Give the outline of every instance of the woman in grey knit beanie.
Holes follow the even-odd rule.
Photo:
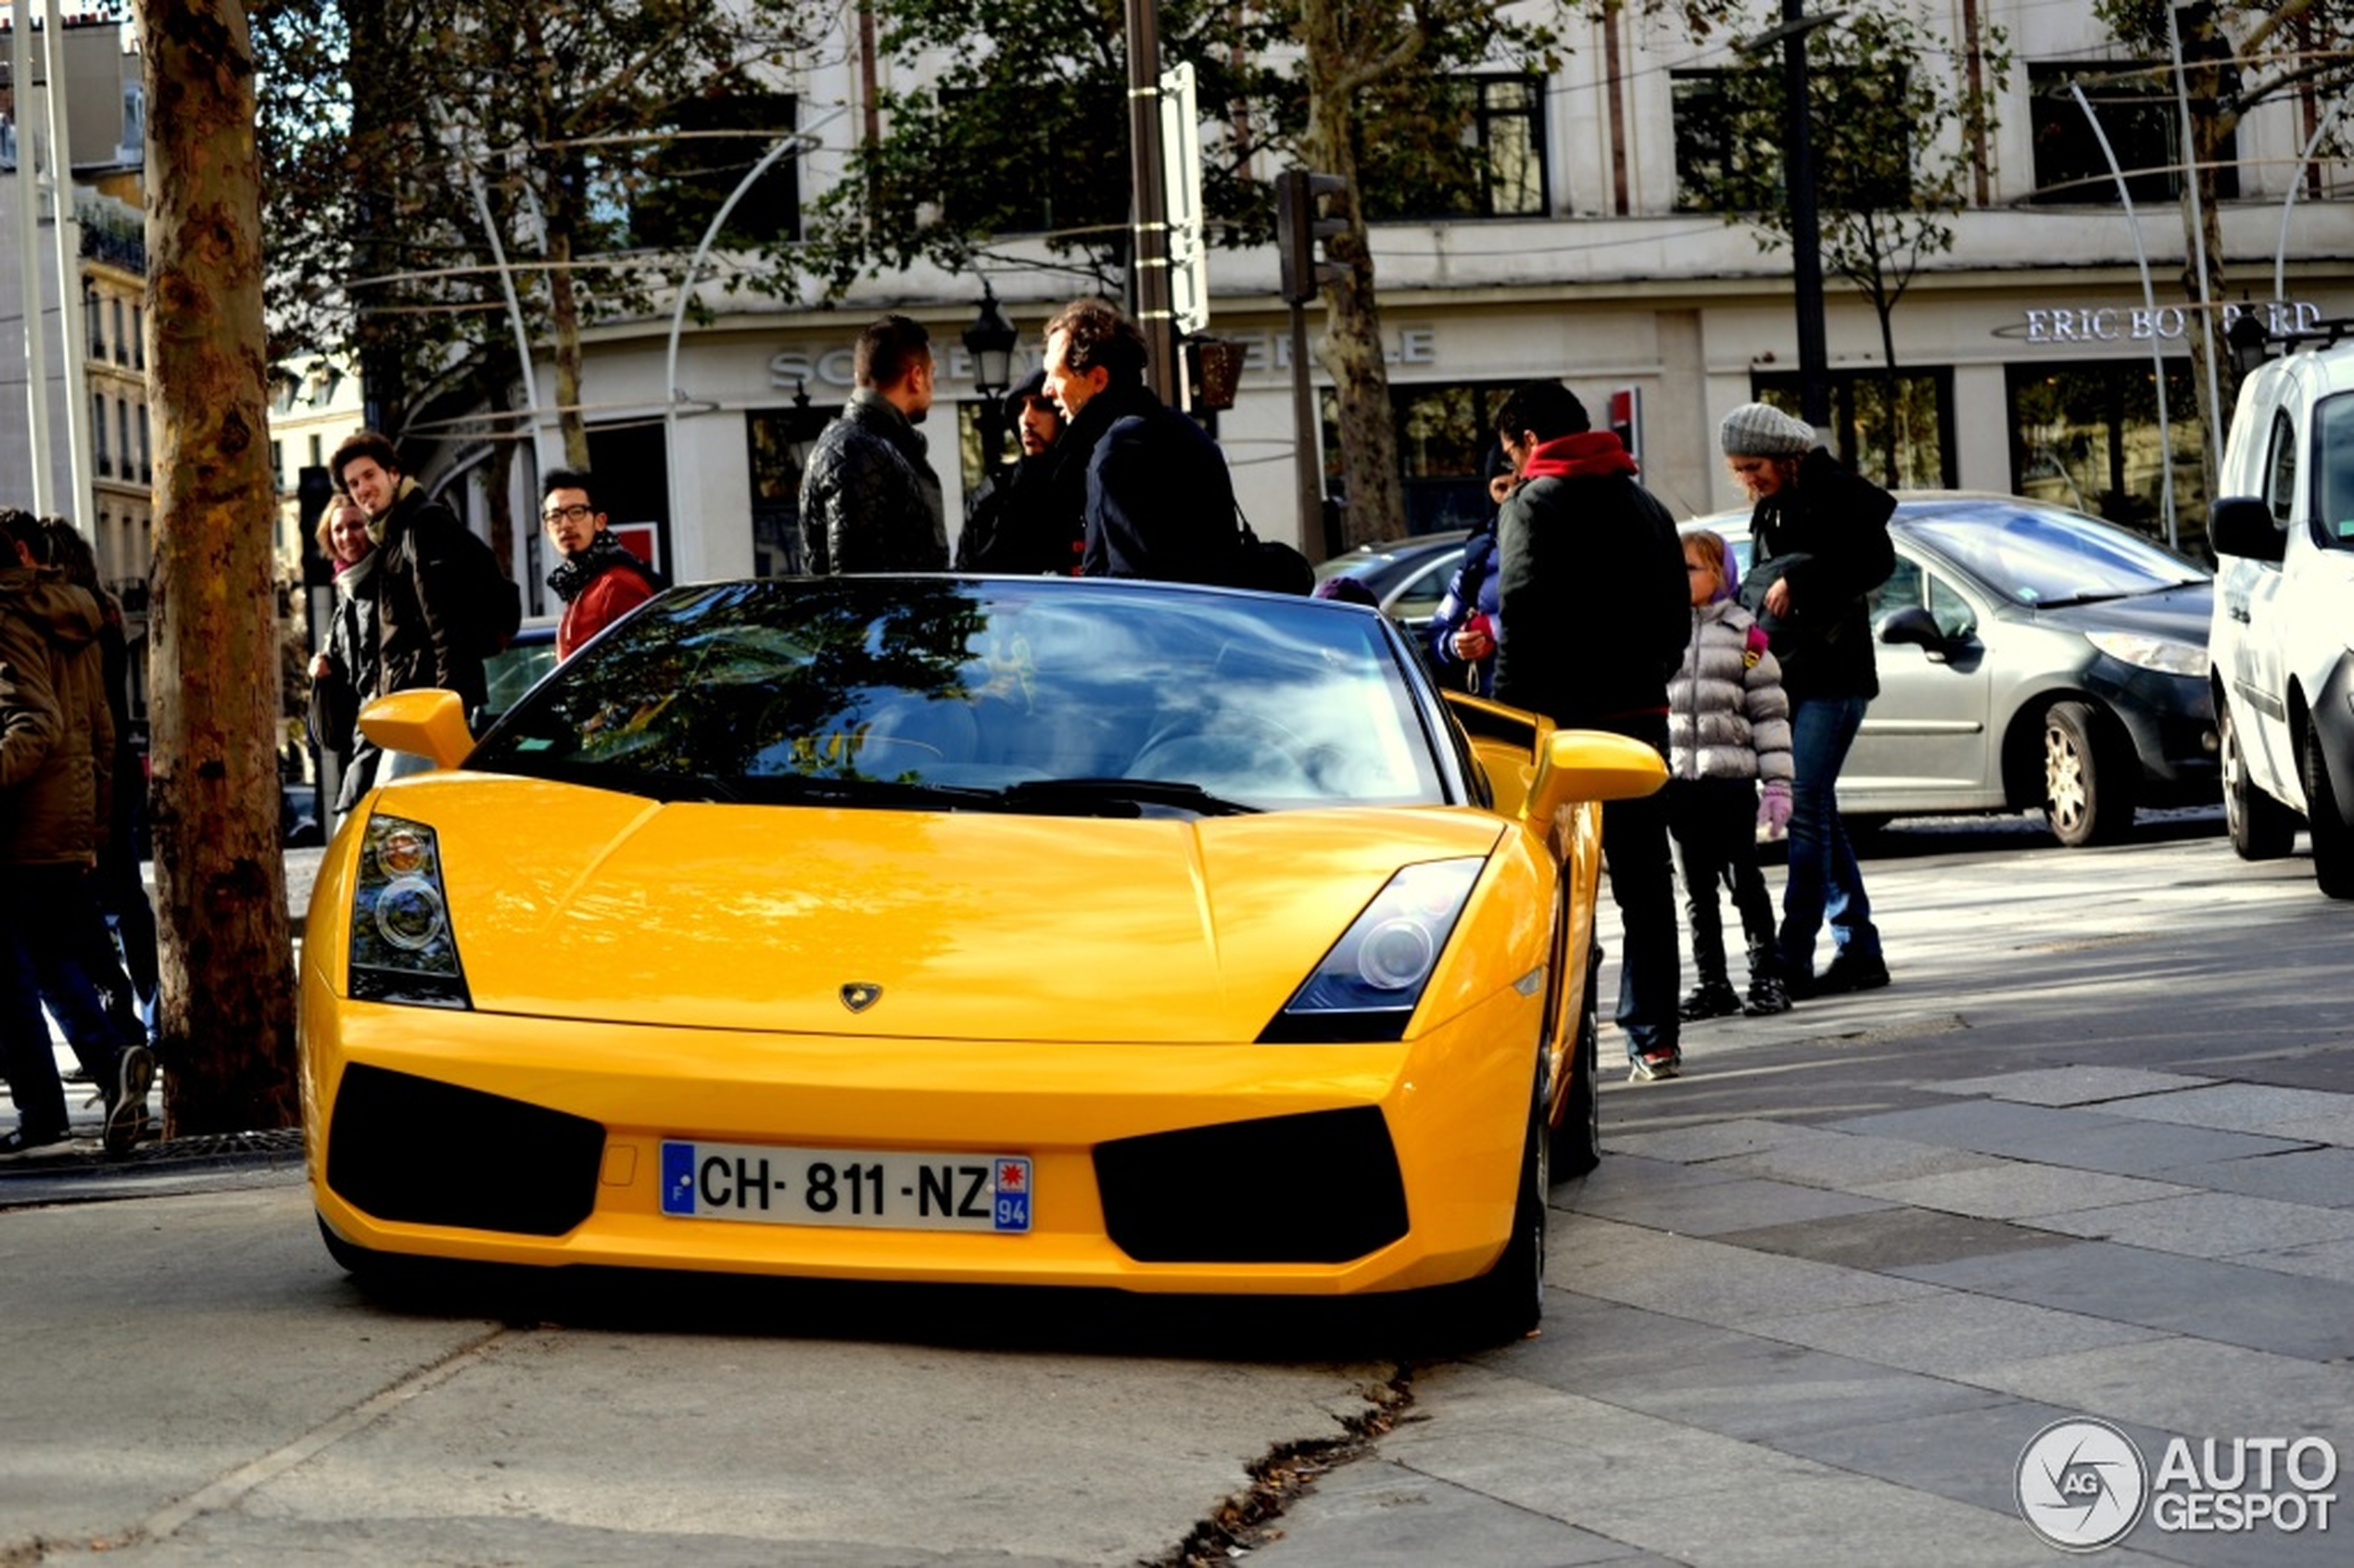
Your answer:
[[[1821,444],[1814,426],[1760,401],[1740,405],[1726,416],[1719,430],[1722,450],[1728,456],[1801,457]]]

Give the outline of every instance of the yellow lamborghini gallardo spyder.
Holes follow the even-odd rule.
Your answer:
[[[1540,1314],[1548,1169],[1586,1169],[1597,1156],[1591,970],[1600,802],[1654,790],[1664,768],[1649,749],[1436,689],[1389,621],[1348,603],[1171,585],[1094,580],[859,576],[695,586],[666,591],[561,665],[475,738],[452,693],[407,691],[371,705],[366,733],[419,762],[367,796],[326,852],[302,944],[301,1019],[310,1182],[331,1251],[361,1274],[421,1256],[527,1265],[639,1266],[873,1280],[1066,1284],[1150,1292],[1340,1294],[1431,1289],[1462,1329],[1496,1338],[1526,1331]]]

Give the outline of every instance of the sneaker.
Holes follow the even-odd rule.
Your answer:
[[[1753,975],[1740,1007],[1743,1016],[1761,1017],[1780,1014],[1791,1009],[1793,1003],[1780,977],[1768,973]]]
[[[1740,998],[1725,980],[1702,980],[1687,994],[1678,1005],[1678,1018],[1684,1021],[1693,1021],[1739,1014],[1742,1009]]]
[[[1631,1057],[1628,1079],[1630,1082],[1652,1081],[1677,1077],[1680,1068],[1680,1053],[1672,1050],[1655,1052]]]
[[[155,1057],[146,1045],[129,1045],[121,1049],[118,1060],[115,1090],[107,1107],[103,1136],[104,1146],[110,1155],[127,1154],[146,1132],[148,1120],[147,1099],[155,1076]]]
[[[1813,991],[1816,995],[1831,995],[1863,992],[1885,987],[1891,983],[1891,976],[1882,957],[1878,954],[1857,956],[1849,950],[1841,950],[1825,969],[1814,978]]]

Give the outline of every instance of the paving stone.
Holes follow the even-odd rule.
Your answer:
[[[2082,1171],[2022,1161],[2005,1161],[1997,1166],[1866,1185],[1863,1194],[1912,1205],[1984,1218],[2004,1220],[2065,1211],[2070,1205],[2091,1208],[2186,1194],[2194,1189],[2173,1183]]]
[[[1605,1121],[1604,1144],[1607,1154],[1628,1153],[1657,1160],[1697,1163],[1755,1151],[1804,1138],[1812,1130],[1802,1125],[1760,1119],[1740,1119],[1644,1132],[1613,1132]]]
[[[2274,1136],[2343,1147],[2354,1145],[2354,1109],[2326,1116],[2284,1122],[2271,1130]]]
[[[1252,1549],[1249,1562],[1282,1568],[1420,1568],[1474,1556],[1482,1568],[1538,1568],[1607,1562],[1624,1568],[1666,1561],[1480,1492],[1388,1462],[1367,1461],[1342,1467],[1318,1479],[1310,1490],[1292,1502],[1282,1522],[1283,1536]]]
[[[2045,1156],[2056,1163],[2084,1170],[2136,1176],[2158,1177],[2183,1166],[2294,1151],[2310,1141],[2290,1136],[2285,1126],[2274,1136],[2146,1122],[2116,1124],[2078,1133]]]
[[[1828,1216],[1867,1212],[1891,1207],[1890,1201],[1780,1182],[1737,1178],[1721,1182],[1664,1189],[1634,1186],[1600,1190],[1590,1186],[1576,1198],[1578,1211],[1688,1235],[1702,1235]]]
[[[2321,1091],[2245,1082],[2221,1083],[2104,1102],[2103,1112],[2134,1119],[2240,1132],[2276,1132],[2281,1123],[2354,1116],[2354,1107],[2348,1096]]]
[[[2031,1532],[2014,1513],[1990,1511],[1862,1475],[1830,1472],[1778,1481],[1768,1507],[1759,1507],[1758,1494],[1737,1483],[1713,1486],[1703,1494],[1665,1494],[1632,1486],[1589,1500],[1575,1517],[1583,1527],[1642,1546],[1693,1568],[1885,1568],[1897,1558],[1951,1568],[2014,1568],[2049,1557]]]
[[[2016,1510],[2015,1480],[2019,1457],[2036,1434],[2053,1423],[2080,1413],[2037,1401],[1991,1393],[1986,1402],[1957,1409],[1913,1413],[1897,1420],[1865,1422],[1768,1435],[1763,1440],[1781,1451],[2003,1514]]]
[[[2331,1282],[2104,1242],[2082,1243],[1895,1270],[1903,1277],[2196,1335],[2202,1338],[2321,1362],[2354,1357],[2354,1320],[2343,1312],[2344,1292]]]
[[[1911,1141],[1802,1128],[1793,1130],[1805,1134],[1753,1153],[1715,1160],[1707,1169],[1727,1173],[1785,1180],[1855,1193],[1869,1182],[1984,1167],[1995,1163],[1999,1157]]]
[[[1753,1251],[1704,1239],[1652,1233],[1656,1240],[1650,1246],[1549,1249],[1548,1281],[1559,1288],[1737,1329],[1754,1320],[1804,1309],[1909,1298],[1933,1293],[1935,1285],[1884,1274]]]
[[[2216,1258],[2354,1237],[2354,1212],[2237,1195],[2197,1193],[2189,1195],[2023,1219],[2023,1222],[2064,1233],[2205,1258]]]
[[[2316,1365],[2312,1360],[2205,1340],[2171,1337],[1990,1365],[1968,1377],[1984,1386],[2069,1409],[2074,1412],[2191,1436],[2318,1435],[2331,1440],[2342,1458],[2354,1449],[2354,1367]],[[2160,1457],[2153,1451],[2145,1456],[2154,1466]]]
[[[1752,1332],[1928,1374],[1964,1378],[1995,1364],[2170,1337],[2166,1331],[1963,1291],[1951,1291],[1907,1300],[1796,1313],[1754,1321]]]
[[[2199,1187],[2325,1207],[2354,1208],[2354,1148],[2319,1147],[2175,1168],[2167,1172],[2170,1181]]]
[[[1772,1338],[1563,1290],[1550,1296],[1542,1332],[1483,1356],[1482,1364],[1542,1385],[1573,1393],[1588,1393],[1605,1378],[1640,1377],[1681,1367],[1710,1367],[1718,1363],[1766,1356],[1791,1348],[1789,1338]]]
[[[1906,1264],[1943,1261],[2018,1248],[2066,1245],[2049,1233],[2009,1223],[1898,1206],[1876,1211],[1717,1234],[1717,1239],[1742,1246],[1855,1269],[1886,1270]]]
[[[2255,1252],[2235,1257],[2232,1261],[2298,1275],[2354,1283],[2354,1240],[2309,1244]]]
[[[2045,1158],[2073,1137],[2094,1130],[2124,1123],[2095,1112],[1988,1100],[1972,1101],[1868,1115],[1829,1124],[1833,1131],[1899,1138],[1930,1144],[2032,1159]]]
[[[2053,1106],[2085,1105],[2121,1097],[2197,1086],[2217,1081],[2208,1078],[2136,1069],[2084,1066],[2030,1070],[1921,1085],[1935,1092],[1958,1095],[1983,1095],[1999,1099]]]
[[[1982,1407],[1993,1397],[1986,1389],[1803,1347],[1764,1340],[1765,1352],[1637,1371],[1593,1367],[1579,1393],[1614,1405],[1735,1438],[1759,1442],[1782,1434]]]

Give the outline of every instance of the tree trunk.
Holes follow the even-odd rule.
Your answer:
[[[2191,364],[2193,393],[2203,421],[2204,493],[2212,498],[2237,391],[2237,379],[2229,353],[2221,350],[2221,309],[2228,296],[2216,178],[2222,143],[2234,125],[2219,103],[2222,83],[2219,49],[2228,55],[2228,44],[2217,36],[2212,14],[2187,7],[2182,13],[2192,28],[2179,39],[2184,57],[2183,86],[2192,102],[2182,203],[2185,242],[2184,289],[2195,327],[2183,335]],[[2202,253],[2205,265],[2204,295],[2213,310],[2205,320],[2197,308],[2203,293],[2199,271]],[[2215,392],[2209,397],[2209,345],[2214,345]]]
[[[551,210],[548,251],[551,301],[551,322],[554,349],[559,422],[567,464],[584,470],[591,466],[581,398],[582,361],[578,305],[570,269],[573,255],[570,228],[558,225]]]
[[[158,431],[154,589],[150,610],[151,746],[168,1136],[289,1126],[298,1121],[293,965],[279,823],[279,656],[272,548],[274,499],[265,414],[261,252],[252,52],[240,0],[140,0],[138,14],[147,102],[149,400]]]
[[[1334,85],[1345,63],[1337,0],[1303,0],[1300,23],[1310,90],[1306,147],[1313,168],[1345,179],[1347,188],[1333,198],[1333,216],[1346,220],[1347,229],[1325,243],[1326,255],[1346,268],[1345,276],[1327,286],[1326,331],[1319,359],[1335,384],[1345,499],[1340,550],[1404,534],[1405,520],[1395,426],[1376,300],[1374,272],[1361,205],[1351,122],[1356,108],[1350,94]],[[1322,451],[1298,453],[1297,461],[1322,466]],[[1322,541],[1313,542],[1310,553],[1323,557]]]

